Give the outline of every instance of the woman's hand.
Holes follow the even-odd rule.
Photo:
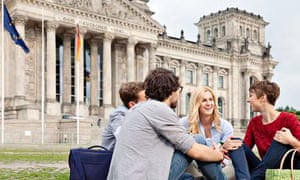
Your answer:
[[[277,131],[274,137],[274,141],[275,140],[283,144],[288,144],[292,145],[294,141],[298,141],[297,140],[292,134],[289,129],[288,129],[284,127],[282,129]]]
[[[243,143],[241,139],[241,138],[235,136],[231,136],[227,139],[226,139],[222,147],[226,150],[228,151],[231,150],[235,150],[239,148],[241,145],[242,147],[242,143]]]

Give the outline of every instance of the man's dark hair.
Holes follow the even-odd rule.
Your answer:
[[[127,82],[122,84],[119,90],[119,94],[122,101],[124,105],[128,108],[129,108],[128,103],[131,101],[137,102],[139,97],[138,98],[138,93],[143,90],[144,90],[143,83],[144,82]]]
[[[275,82],[271,82],[267,80],[262,80],[264,81],[256,81],[250,86],[249,90],[251,93],[251,91],[255,92],[256,96],[259,98],[264,95],[266,95],[267,99],[270,104],[275,105],[275,103],[280,94],[280,87]]]
[[[172,92],[177,91],[180,86],[179,82],[179,78],[171,71],[163,68],[156,68],[149,73],[144,82],[145,93],[147,98],[149,98],[154,99],[159,101],[163,101],[169,97],[172,93]]]

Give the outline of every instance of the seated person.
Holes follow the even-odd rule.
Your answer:
[[[146,78],[144,83],[145,91],[148,100],[138,104],[131,109],[126,115],[115,146],[107,180],[121,180],[125,179],[136,180],[146,179],[167,180],[178,180],[182,176],[187,167],[193,159],[197,160],[198,166],[205,174],[208,179],[223,180],[225,178],[221,170],[220,163],[224,157],[223,153],[218,149],[209,148],[205,145],[205,141],[202,136],[195,137],[187,132],[179,123],[179,119],[173,109],[176,108],[178,99],[182,90],[179,82],[179,78],[172,71],[162,68],[158,68],[151,71]]]
[[[145,93],[143,86],[143,82],[128,82],[121,84],[119,91],[119,95],[123,103],[123,104],[119,106],[110,114],[109,121],[107,126],[104,130],[102,136],[102,146],[112,151],[114,148],[116,141],[117,135],[122,124],[124,118],[129,109],[139,102],[144,101],[146,100]]]
[[[265,173],[266,169],[274,169],[279,168],[281,159],[286,152],[293,147],[298,147],[295,139],[300,140],[300,123],[295,114],[277,111],[274,107],[276,101],[280,93],[280,87],[275,83],[267,80],[256,81],[249,87],[250,95],[247,100],[250,105],[253,112],[261,113],[250,120],[245,134],[243,147],[246,156],[249,169],[251,173],[251,179],[260,180],[265,179]],[[258,158],[255,153],[251,150],[255,144],[256,146],[260,157]],[[284,135],[290,137],[291,139],[286,138],[283,142],[280,135]],[[292,134],[294,138],[291,138]],[[282,140],[283,143],[279,142]]]
[[[205,139],[208,146],[212,146],[221,143],[223,149],[232,160],[235,172],[236,179],[250,179],[250,175],[248,169],[247,162],[244,155],[240,156],[241,152],[243,155],[242,142],[239,140],[235,140],[233,134],[233,128],[231,124],[227,121],[219,117],[215,93],[208,87],[199,87],[195,89],[191,95],[189,106],[189,113],[187,117],[181,118],[180,122],[190,133],[194,134],[198,134],[202,135]],[[223,163],[224,167],[229,162],[224,159]]]

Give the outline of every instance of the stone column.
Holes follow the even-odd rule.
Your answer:
[[[163,59],[163,68],[164,68],[168,69],[169,67],[170,61],[171,61],[170,57],[164,56]]]
[[[91,86],[90,91],[91,97],[89,111],[90,115],[99,115],[99,110],[98,91],[98,75],[99,67],[97,62],[98,58],[98,43],[99,41],[94,38],[90,40],[91,53],[90,74],[90,84]]]
[[[149,60],[150,64],[149,62],[150,66],[150,70],[152,70],[156,68],[155,64],[156,62],[156,56],[155,58],[156,50],[156,45],[154,44],[150,44],[149,51]]]
[[[202,84],[202,73],[204,65],[199,63],[197,69],[197,73],[196,71],[197,77],[196,76],[197,84],[196,82],[197,86],[201,86]]]
[[[227,114],[227,115],[228,116],[223,118],[228,118],[229,121],[231,121],[233,116],[232,110],[233,108],[233,98],[234,100],[232,92],[233,91],[232,78],[233,80],[232,73],[232,69],[229,69],[228,72],[228,86],[227,90],[228,88],[227,95],[228,96],[227,103],[228,101],[227,106],[229,106],[225,108],[229,110]]]
[[[15,61],[16,59],[15,68],[15,72],[14,70],[16,80],[15,81],[16,85],[15,94],[15,106],[22,105],[25,103],[25,65],[25,54],[23,50],[20,46],[16,45],[15,44],[16,48],[16,56]],[[22,16],[17,16],[14,20],[16,29],[17,29],[20,35],[24,40],[25,38],[25,24],[27,20],[27,18]]]
[[[234,129],[238,131],[235,132],[239,133],[241,125],[240,121],[241,119],[240,115],[241,113],[241,106],[245,106],[245,102],[242,102],[241,97],[236,95],[240,94],[241,90],[240,83],[240,70],[237,57],[236,59],[235,57],[233,60],[232,58],[232,63],[231,67],[232,71],[231,71],[232,76],[231,83],[231,88],[229,88],[231,91],[231,97],[232,102],[231,105],[232,113],[231,120],[234,122],[232,122],[234,125]],[[230,107],[229,108],[230,110]]]
[[[63,37],[63,44],[64,48],[63,53],[63,92],[62,96],[63,96],[62,108],[62,112],[65,113],[72,113],[71,102],[71,38],[74,36],[71,34],[65,33]]]
[[[143,55],[144,56],[143,63],[143,75],[142,79],[143,81],[148,74],[149,72],[149,65],[150,67],[149,62],[149,48],[146,46],[144,46],[144,50],[145,48]]]
[[[59,109],[58,104],[56,101],[56,28],[58,27],[57,23],[53,22],[47,22],[46,31],[47,36],[46,49],[46,63],[47,61],[46,68],[47,73],[46,76],[46,104],[46,110],[47,114],[52,115],[56,115],[60,114],[60,107]]]
[[[106,85],[103,85],[103,94],[104,114],[104,118],[107,120],[112,109],[112,67],[111,48],[113,36],[114,35],[107,33],[104,34],[103,45],[103,80],[106,82],[102,82]]]
[[[244,104],[245,104],[247,105],[243,107],[245,107],[245,116],[244,114],[245,119],[249,120],[250,118],[250,107],[247,102],[247,98],[249,97],[250,79],[250,74],[249,70],[246,70],[244,74],[245,84],[245,88],[244,92],[245,92],[244,96],[245,98],[243,100]]]
[[[212,80],[212,88],[215,93],[217,93],[218,87],[218,72],[219,68],[216,66],[213,67]]]
[[[186,115],[186,103],[185,101],[186,97],[185,88],[183,88],[183,90],[180,95],[180,103],[179,101],[180,107],[179,116]],[[186,64],[187,64],[186,62],[182,60],[180,68],[180,78],[181,86],[185,87],[186,83]]]
[[[127,81],[135,81],[136,79],[136,68],[135,51],[135,46],[137,42],[137,41],[132,38],[130,38],[128,39],[127,48],[127,73],[128,77]]]

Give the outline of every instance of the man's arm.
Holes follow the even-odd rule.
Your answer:
[[[213,149],[208,147],[209,146],[201,145],[203,144],[194,143],[190,149],[186,152],[187,155],[196,160],[199,160],[207,162],[211,162],[222,161],[224,158],[224,154],[217,149]]]

